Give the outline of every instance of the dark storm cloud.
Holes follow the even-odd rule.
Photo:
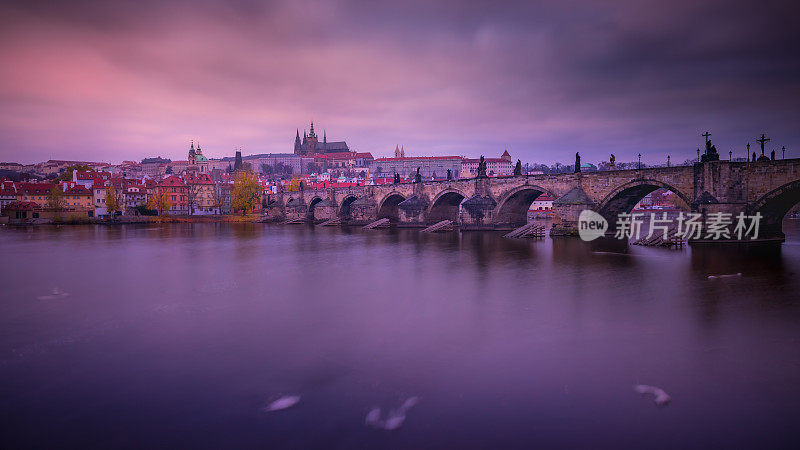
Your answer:
[[[661,162],[669,153],[676,161],[691,157],[703,130],[710,129],[724,153],[730,147],[743,154],[744,145],[764,130],[791,149],[798,143],[800,76],[798,10],[793,4],[774,2],[600,2],[584,0],[556,2],[353,2],[254,2],[28,2],[3,7],[0,56],[0,150],[3,159],[31,160],[67,156],[115,160],[159,153],[177,157],[190,137],[200,138],[221,155],[237,144],[253,152],[287,152],[295,129],[313,118],[328,129],[331,138],[345,138],[357,149],[386,155],[399,143],[414,153],[499,154],[505,147],[525,161],[565,161],[578,149],[590,160],[605,159],[610,151],[625,161],[642,152],[646,161]]]

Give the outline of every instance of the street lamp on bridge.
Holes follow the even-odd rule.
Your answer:
[[[638,156],[638,169],[641,169],[641,153],[639,153]]]

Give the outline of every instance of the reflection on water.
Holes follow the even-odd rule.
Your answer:
[[[422,234],[415,230],[360,230],[250,224],[188,224],[106,227],[0,228],[2,289],[0,293],[0,379],[3,447],[42,447],[360,448],[657,447],[703,446],[796,447],[800,440],[795,427],[800,398],[800,300],[797,275],[800,268],[800,221],[786,221],[787,243],[780,247],[714,247],[673,250],[638,247],[607,248],[573,239],[511,240],[492,233]],[[672,397],[669,405],[660,408],[633,389],[639,385],[657,386]],[[280,411],[265,412],[265,405],[298,398]],[[420,401],[412,408],[402,407],[411,397]]]

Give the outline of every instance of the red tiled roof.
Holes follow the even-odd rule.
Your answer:
[[[317,153],[309,156],[315,159],[354,159],[354,154],[350,152],[338,152],[336,153],[329,153],[323,154]]]
[[[8,204],[2,209],[7,210],[32,210],[40,207],[40,205],[35,202],[16,201]]]
[[[388,158],[381,158],[375,159],[376,162],[383,161],[393,161],[416,160],[436,160],[453,159],[457,159],[461,160],[463,158],[459,156],[428,156],[426,157],[402,157],[396,158],[392,157]]]
[[[44,164],[59,164],[82,165],[108,165],[108,163],[97,162],[83,161],[61,160],[54,160],[50,159]]]
[[[182,186],[186,186],[186,185],[181,179],[176,176],[172,176],[168,177],[161,181],[160,186],[165,186],[169,187],[176,186],[180,187]]]
[[[1,182],[0,183],[0,195],[16,195],[16,191],[14,182],[3,181]]]
[[[508,160],[500,158],[484,158],[485,162],[503,162],[510,163],[510,160]],[[465,158],[464,157],[463,162],[468,163],[477,163],[481,160],[478,158]]]
[[[205,173],[197,174],[190,172],[185,175],[187,185],[188,184],[213,184],[213,181],[208,174]]]
[[[64,190],[65,195],[66,194],[73,195],[91,195],[92,193],[90,190],[85,187],[81,185],[77,185]]]
[[[51,188],[55,186],[54,184],[46,183],[38,183],[20,182],[18,185],[18,191],[28,195],[35,194],[48,194]]]

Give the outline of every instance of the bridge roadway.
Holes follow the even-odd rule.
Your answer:
[[[523,225],[527,220],[527,212],[532,202],[545,192],[554,198],[554,228],[565,234],[574,233],[577,228],[577,217],[583,209],[591,209],[606,217],[613,231],[618,213],[630,211],[646,195],[659,188],[668,189],[681,198],[691,211],[706,214],[717,212],[754,214],[758,211],[762,216],[760,236],[769,239],[783,239],[781,222],[791,207],[800,201],[800,158],[759,162],[738,162],[718,161],[682,166],[542,175],[483,178],[323,189],[273,194],[267,200],[268,215],[281,219],[306,219],[315,223],[337,217],[350,224],[365,224],[384,217],[401,226],[427,226],[443,220],[451,220],[463,229],[508,229]]]

